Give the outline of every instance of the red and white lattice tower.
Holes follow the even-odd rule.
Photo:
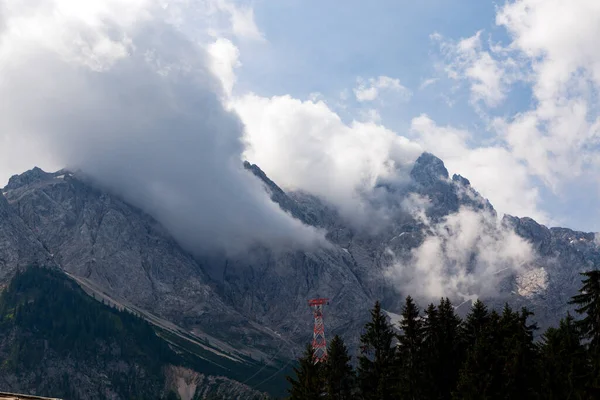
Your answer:
[[[323,306],[327,304],[329,299],[320,298],[318,299],[313,299],[309,300],[309,306],[313,309],[314,319],[314,330],[312,346],[314,350],[314,363],[324,362],[327,358],[327,345],[324,331],[323,310]]]

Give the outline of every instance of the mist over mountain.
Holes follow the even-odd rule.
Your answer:
[[[324,233],[326,244],[309,248],[256,245],[236,254],[208,251],[192,251],[150,214],[128,203],[125,198],[81,172],[62,171],[47,173],[38,168],[12,177],[0,196],[1,215],[0,232],[12,240],[6,242],[0,255],[5,283],[17,269],[31,263],[56,265],[112,300],[176,325],[183,331],[243,355],[268,360],[272,357],[294,358],[311,335],[311,316],[306,300],[316,297],[331,298],[326,313],[327,333],[346,336],[352,349],[358,348],[352,337],[357,337],[375,300],[380,300],[391,316],[399,313],[403,296],[410,294],[424,302],[448,295],[457,306],[481,297],[499,307],[506,301],[532,307],[541,326],[552,324],[569,307],[567,303],[579,285],[578,273],[593,267],[600,259],[600,249],[594,233],[575,232],[564,228],[547,228],[530,219],[497,215],[491,204],[472,188],[467,178],[456,175],[451,178],[440,159],[425,152],[414,162],[408,183],[378,187],[379,195],[365,203],[385,212],[372,229],[363,229],[331,202],[308,192],[284,191],[256,165],[247,163],[241,167],[280,212],[298,223]]]
[[[42,148],[55,162],[72,170],[80,170],[95,182],[154,216],[189,250],[239,251],[257,243],[310,246],[319,242],[322,235],[292,219],[271,204],[255,180],[250,179],[241,166],[243,126],[236,114],[224,108],[221,101],[222,88],[209,69],[210,61],[204,48],[199,47],[169,22],[172,12],[151,2],[128,4],[130,14],[124,15],[120,2],[108,4],[103,11],[90,9],[91,25],[81,26],[77,15],[61,13],[61,18],[9,6],[5,18],[14,19],[23,18],[46,27],[44,35],[57,40],[64,36],[81,37],[82,44],[68,42],[58,48],[49,40],[41,40],[35,30],[7,31],[4,39],[14,45],[6,49],[10,62],[3,63],[0,90],[4,107],[0,127],[3,132],[19,132],[18,139]],[[95,53],[96,46],[106,46],[106,52]],[[42,3],[31,7],[43,9]]]
[[[165,395],[172,389],[185,400],[216,393],[241,399],[285,393],[285,376],[314,332],[308,299],[329,298],[325,311],[326,336],[341,335],[353,356],[359,351],[359,338],[374,303],[379,300],[384,314],[397,323],[407,294],[423,305],[448,297],[460,315],[478,298],[497,310],[506,302],[534,310],[534,320],[544,329],[573,308],[567,303],[580,286],[580,272],[599,267],[600,234],[547,226],[552,221],[579,221],[594,226],[593,190],[571,190],[597,184],[600,74],[596,45],[600,8],[591,0],[572,3],[513,0],[488,12],[495,16],[492,33],[476,28],[455,15],[474,13],[462,4],[438,4],[437,14],[414,4],[381,4],[359,10],[350,3],[341,14],[336,6],[307,2],[101,0],[35,0],[24,2],[0,0],[0,177],[6,185],[0,192],[0,292],[0,352],[8,362],[0,367],[0,387],[34,391],[37,387],[83,398]],[[99,358],[74,356],[61,332],[81,331],[85,351],[100,345]],[[440,17],[460,26],[460,39],[438,33]],[[132,357],[113,336],[131,342],[152,338]],[[144,384],[129,390],[118,377],[120,372]],[[75,381],[52,386],[57,374],[74,374]],[[39,354],[32,356],[19,334],[27,334]],[[55,298],[44,278],[62,286]],[[170,354],[167,358],[153,358],[153,348]],[[99,328],[86,315],[101,315]],[[432,27],[418,18],[436,20]]]

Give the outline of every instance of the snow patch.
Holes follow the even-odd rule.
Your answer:
[[[389,242],[391,242],[398,238],[399,238],[406,234],[408,232],[403,232],[391,238]]]

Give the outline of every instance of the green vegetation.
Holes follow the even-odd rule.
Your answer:
[[[86,295],[78,285],[60,271],[37,267],[31,267],[17,273],[0,297],[0,375],[20,382],[13,388],[28,391],[35,390],[37,394],[70,399],[88,398],[89,394],[82,393],[82,387],[90,383],[95,398],[110,397],[109,391],[125,399],[138,399],[179,398],[175,393],[166,389],[165,368],[169,365],[183,366],[203,374],[228,377],[268,391],[275,395],[283,395],[287,387],[283,378],[292,368],[279,371],[279,367],[267,366],[244,356],[241,363],[218,355],[202,346],[212,347],[206,343],[196,344],[173,333],[156,327],[131,313],[106,306]],[[91,377],[94,382],[81,384]],[[57,377],[48,371],[59,371]]]
[[[567,315],[557,328],[549,328],[538,342],[534,341],[535,324],[529,323],[532,313],[525,308],[515,312],[508,304],[501,312],[491,311],[480,301],[474,303],[470,312],[464,319],[458,318],[449,299],[442,299],[438,305],[430,304],[422,313],[410,296],[406,299],[399,331],[395,333],[377,301],[360,339],[361,346],[356,375],[350,365],[347,350],[339,337],[330,343],[328,361],[323,364],[314,364],[310,345],[301,359],[294,378],[288,378],[291,383],[289,399],[366,400],[493,400],[516,399],[552,400],[557,399],[590,400],[600,398],[600,270],[584,273],[583,287],[573,301],[582,319]]]
[[[156,398],[162,393],[165,382],[163,371],[165,365],[176,361],[176,356],[166,343],[156,335],[150,325],[131,314],[108,308],[85,295],[77,285],[60,272],[37,267],[31,267],[23,272],[18,272],[0,298],[0,329],[2,360],[1,373],[22,376],[54,363],[63,363],[79,372],[87,368],[100,371],[105,368],[111,389],[125,398]],[[72,398],[76,394],[72,375],[65,372],[59,381],[47,382],[41,374],[39,378],[43,394]],[[117,374],[106,366],[119,361],[123,365]]]

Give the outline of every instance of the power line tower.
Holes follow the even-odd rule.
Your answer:
[[[321,298],[309,300],[308,304],[313,309],[314,321],[314,330],[312,346],[314,350],[314,362],[317,363],[326,361],[327,357],[327,345],[324,331],[323,310],[323,306],[328,304],[329,299]]]

